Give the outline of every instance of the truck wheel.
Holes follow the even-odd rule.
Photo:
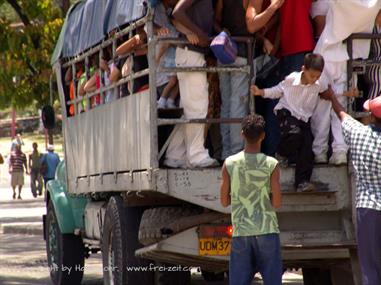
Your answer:
[[[302,269],[303,275],[303,281],[305,285],[332,285],[330,273],[330,269],[316,268],[304,268]]]
[[[155,285],[190,285],[191,283],[191,276],[190,271],[171,271],[165,270],[165,271],[163,271],[159,270],[155,271]],[[156,263],[156,266],[171,267],[173,266],[178,267],[175,265],[168,264],[162,263]]]
[[[105,215],[102,236],[102,250],[104,285],[123,284],[123,285],[138,284],[146,285],[153,284],[154,278],[153,272],[139,271],[149,267],[149,261],[135,257],[135,250],[142,247],[138,240],[138,235],[139,225],[144,209],[140,207],[124,207],[123,200],[120,196],[112,196],[108,203]]]
[[[140,225],[139,234],[139,240],[143,245],[149,245],[157,242],[166,237],[161,231],[162,228],[174,221],[180,218],[199,214],[200,210],[195,208],[187,207],[159,207],[157,208],[149,209],[145,211],[142,217]]]
[[[213,272],[207,271],[202,270],[201,272],[202,276],[206,282],[214,282],[223,281],[225,278],[224,272],[217,273]]]
[[[85,249],[81,237],[70,234],[62,234],[59,227],[53,204],[49,201],[46,219],[46,247],[48,263],[50,270],[50,274],[53,285],[79,285],[82,281],[84,270]]]

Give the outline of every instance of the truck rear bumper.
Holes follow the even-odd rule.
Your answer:
[[[179,265],[200,267],[204,270],[218,272],[228,270],[229,256],[203,256],[199,255],[198,227],[194,227],[178,234],[172,236],[155,244],[142,248],[136,251],[136,255],[140,257],[171,264],[179,264]],[[328,260],[350,259],[350,251],[356,249],[356,244],[352,241],[343,242],[317,243],[306,242],[297,244],[291,244],[284,240],[285,236],[281,234],[282,246],[282,254],[283,262],[285,267],[301,267],[307,263],[315,263],[324,262]]]

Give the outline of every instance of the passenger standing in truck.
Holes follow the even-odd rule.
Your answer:
[[[223,207],[231,206],[231,217],[233,228],[233,234],[229,270],[230,285],[250,285],[256,272],[260,272],[265,284],[278,285],[282,284],[282,265],[279,232],[277,217],[274,208],[279,208],[281,204],[280,172],[277,160],[260,152],[262,142],[265,136],[264,128],[266,123],[261,115],[249,115],[243,119],[241,133],[245,142],[244,150],[227,158],[222,168],[221,203]]]
[[[284,3],[284,0],[270,1],[272,0],[250,0],[246,12],[246,24],[247,28],[250,33],[256,33],[257,41],[254,57],[254,62],[258,70],[255,84],[257,84],[262,88],[266,88],[271,87],[279,83],[282,79],[279,73],[279,61],[274,57],[278,55],[280,44],[280,35],[278,31],[280,16],[280,9]],[[263,152],[271,156],[275,155],[280,138],[280,133],[276,117],[273,110],[279,100],[272,100],[256,97],[255,102],[256,112],[264,117],[266,121],[266,136],[263,142],[262,147]],[[266,64],[261,67],[257,63],[261,58],[270,59],[274,63],[268,72],[269,76],[260,76],[261,68],[266,69]]]
[[[347,99],[345,95],[347,88],[347,81],[352,79],[347,77],[347,61],[349,58],[346,45],[344,41],[353,33],[370,33],[374,26],[374,22],[381,5],[381,1],[365,0],[337,1],[328,1],[329,5],[324,29],[316,45],[314,52],[321,54],[324,58],[326,63],[323,75],[331,81],[329,82],[339,101],[343,106],[347,106]],[[331,130],[333,139],[332,142],[332,154],[329,159],[329,164],[339,165],[346,164],[348,147],[345,142],[342,133],[340,120],[337,118],[328,101],[320,100],[318,105],[311,120],[311,127],[314,137],[313,148],[316,163],[326,163],[328,159],[329,139]],[[361,58],[365,59],[369,57],[370,44],[370,40],[359,40],[353,42],[353,59]]]
[[[213,9],[212,0],[179,0],[175,6],[172,14],[175,20],[192,32],[192,36],[197,36],[191,40],[192,44],[188,44],[177,47],[175,61],[177,67],[202,67],[206,65],[205,55],[208,51],[209,41],[209,37],[212,33],[213,27]],[[204,136],[205,124],[186,124],[178,126],[176,132],[170,142],[168,147],[164,164],[169,167],[180,168],[189,166],[192,167],[208,167],[217,166],[218,162],[210,157],[208,151],[204,146]],[[206,118],[208,107],[208,85],[206,72],[179,72],[177,73],[181,98],[180,103],[184,110],[184,118],[189,119],[202,118]],[[182,37],[188,37],[187,34]]]
[[[381,65],[374,65],[367,68],[367,78],[370,84],[369,99],[373,99],[381,95]],[[373,39],[371,42],[371,50],[370,57],[374,60],[381,61],[381,38],[377,39]],[[373,34],[381,34],[381,9],[376,18],[375,25],[373,30]]]
[[[233,0],[218,0],[216,5],[215,24],[216,32],[226,31],[232,36],[250,37],[247,23],[250,28],[250,32],[254,33],[264,27],[280,6],[284,0],[276,1],[261,13],[262,4],[263,0],[243,0],[239,1]],[[221,96],[221,118],[243,118],[248,114],[249,88],[249,74],[241,72],[221,72],[219,75],[219,80]],[[223,146],[222,155],[223,160],[229,156],[243,150],[244,143],[240,135],[241,129],[239,125],[235,124],[221,124],[220,128]],[[237,42],[237,57],[233,65],[243,66],[247,64],[248,51],[246,42]]]
[[[344,138],[349,147],[356,176],[356,185],[357,191],[356,198],[357,220],[357,235],[358,251],[362,275],[363,285],[372,285],[381,284],[381,181],[381,97],[366,101],[364,105],[364,109],[370,112],[373,123],[370,125],[364,125],[354,119],[346,113],[344,108],[339,102],[336,96],[332,92],[327,94],[325,98],[332,102],[332,107],[341,122]]]
[[[291,73],[286,79],[276,86],[271,88],[261,89],[254,85],[251,87],[251,91],[254,96],[261,96],[267,98],[280,98],[279,102],[274,109],[279,123],[281,138],[278,150],[278,154],[286,163],[287,159],[296,159],[295,178],[295,187],[297,192],[306,192],[315,190],[314,186],[310,181],[312,173],[314,156],[312,150],[312,146],[313,138],[310,127],[310,119],[319,100],[319,93],[327,90],[328,86],[321,83],[319,80],[324,67],[324,60],[322,56],[318,54],[306,54],[302,71]]]

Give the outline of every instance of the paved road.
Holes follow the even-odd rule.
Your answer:
[[[24,285],[51,285],[45,253],[45,244],[41,236],[31,235],[3,234],[0,237],[0,285],[13,285],[17,284]],[[102,267],[100,254],[96,254],[86,260],[83,285],[103,285],[101,272]],[[295,285],[300,285],[302,284],[300,275],[293,273],[286,273],[284,280],[284,284]],[[194,273],[192,279],[192,285],[206,285],[198,273]],[[215,285],[226,285],[226,282],[212,283]],[[258,279],[254,284],[263,284]]]
[[[5,233],[0,233],[0,285],[51,285],[47,263],[45,249],[45,243],[41,235],[15,234],[21,232],[26,233],[25,229],[31,228],[35,234],[35,228],[42,230],[41,217],[46,211],[43,199],[39,197],[36,199],[32,197],[29,188],[25,188],[22,194],[23,200],[12,200],[12,191],[0,177],[0,231],[3,227]],[[100,255],[96,254],[86,260],[84,280],[82,284],[87,285],[102,285],[102,264]],[[286,273],[284,277],[284,284],[295,285],[299,285],[303,284],[300,274],[290,273]],[[192,280],[192,285],[206,285],[199,273],[193,271]],[[211,283],[217,285],[226,285],[227,282]],[[262,281],[257,280],[252,284],[262,284]]]

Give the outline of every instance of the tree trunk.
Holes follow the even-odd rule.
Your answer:
[[[62,12],[62,16],[65,17],[67,12],[70,7],[70,0],[58,0],[60,8]]]

